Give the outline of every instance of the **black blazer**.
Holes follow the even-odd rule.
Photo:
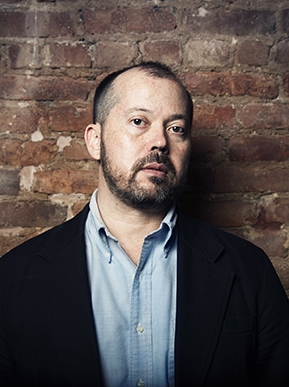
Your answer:
[[[177,314],[175,348],[175,370],[176,386],[245,386],[289,386],[289,302],[268,257],[259,249],[248,242],[190,218],[183,214],[179,214],[178,231]],[[85,255],[84,226],[89,208],[87,207],[73,219],[21,245],[0,259],[0,386],[77,387],[102,386],[101,368],[92,310]]]

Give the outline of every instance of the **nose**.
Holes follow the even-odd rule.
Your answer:
[[[160,152],[168,154],[169,152],[169,146],[168,142],[167,133],[163,126],[159,125],[161,126],[151,128],[151,132],[148,140],[147,147],[149,152],[154,151],[160,151]]]

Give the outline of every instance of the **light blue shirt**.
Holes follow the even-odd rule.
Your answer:
[[[90,210],[85,227],[86,249],[94,316],[104,380],[107,387],[159,387],[174,386],[174,351],[176,308],[176,281],[177,255],[176,214],[175,207],[171,208],[158,229],[145,237],[138,267],[133,263],[122,248],[117,240],[113,237],[105,226],[99,212],[96,200],[97,192],[95,190],[90,202]],[[134,235],[128,235],[132,244]]]

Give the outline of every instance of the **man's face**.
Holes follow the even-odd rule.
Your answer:
[[[170,80],[153,77],[134,69],[120,75],[115,82],[115,90],[118,95],[118,102],[111,110],[102,129],[101,140],[101,159],[100,170],[110,191],[122,201],[132,207],[144,209],[164,209],[169,205],[185,181],[190,152],[190,128],[191,124],[188,120],[186,95],[177,83]]]

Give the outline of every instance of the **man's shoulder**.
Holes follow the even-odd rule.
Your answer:
[[[37,254],[47,246],[51,244],[58,246],[65,246],[71,239],[75,238],[77,234],[83,232],[84,228],[85,220],[87,216],[88,206],[86,206],[81,212],[71,219],[48,230],[32,238],[17,246],[5,254],[0,260],[0,267],[6,264],[7,261],[12,262],[12,260],[21,260],[28,259],[29,257]]]
[[[180,211],[179,218],[179,236],[181,240],[192,248],[193,250],[201,252],[203,256],[218,257],[218,259],[211,259],[214,261],[229,267],[242,265],[255,266],[257,270],[269,260],[265,252],[259,247],[254,244],[250,241],[232,233],[226,231],[193,218],[186,214]]]

